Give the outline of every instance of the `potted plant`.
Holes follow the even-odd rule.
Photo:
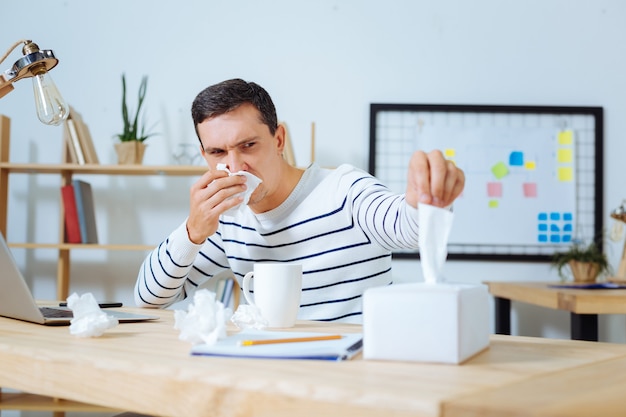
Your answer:
[[[575,243],[566,251],[553,254],[552,266],[556,268],[562,280],[567,278],[564,267],[568,266],[571,272],[574,282],[595,282],[599,275],[610,272],[610,267],[607,256],[600,250],[596,242],[594,240],[589,244]]]
[[[140,121],[140,115],[146,94],[148,77],[143,75],[139,88],[137,107],[133,117],[131,118],[126,98],[126,83],[125,74],[122,74],[122,111],[123,129],[122,133],[116,135],[120,142],[115,145],[119,164],[141,164],[146,145],[144,141],[155,134],[146,132],[144,121]]]

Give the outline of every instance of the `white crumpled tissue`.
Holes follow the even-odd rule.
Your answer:
[[[235,313],[231,318],[231,320],[239,329],[256,329],[260,330],[268,326],[269,324],[268,320],[261,315],[260,309],[256,306],[244,304],[241,304],[237,309]]]
[[[206,289],[200,289],[194,293],[193,303],[189,304],[186,311],[182,310],[174,310],[175,323],[174,328],[180,330],[179,339],[195,344],[206,344],[211,345],[215,344],[217,340],[227,336],[226,329],[226,322],[231,315],[231,310],[224,307],[223,303],[216,300],[216,294]]]
[[[96,337],[102,335],[105,330],[112,328],[118,325],[118,319],[108,314],[101,310],[94,296],[90,293],[86,293],[79,297],[75,292],[67,298],[67,304],[73,313],[73,318],[71,319],[69,328],[70,334],[80,337]]]
[[[248,204],[251,195],[262,181],[261,179],[250,173],[246,171],[240,171],[233,173],[226,167],[226,164],[221,163],[216,166],[216,170],[222,170],[228,172],[229,176],[237,175],[246,176],[246,190],[229,198],[235,197],[239,195],[243,197],[243,202],[240,204],[224,212],[224,214],[233,215],[237,210],[241,210],[244,206]]]
[[[419,233],[418,239],[420,258],[425,283],[432,284],[445,281],[443,274],[443,267],[445,263],[447,255],[447,246],[454,216],[449,208],[441,208],[425,204],[419,204],[418,209]]]

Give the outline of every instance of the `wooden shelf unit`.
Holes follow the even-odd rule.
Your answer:
[[[9,161],[10,129],[10,119],[0,114],[0,232],[7,238],[9,183],[9,175],[14,174],[23,174],[30,175],[37,174],[58,175],[60,179],[59,189],[62,185],[71,184],[74,175],[106,175],[129,176],[200,176],[208,169],[202,166],[136,165],[82,165],[62,163],[56,164],[22,163],[13,163]],[[82,249],[119,250],[151,250],[153,246],[125,244],[74,244],[64,243],[65,239],[64,215],[61,199],[59,195],[60,213],[58,243],[14,242],[8,242],[10,247],[33,249],[41,248],[58,249],[57,274],[57,299],[62,300],[66,299],[69,293],[70,271],[70,251]]]

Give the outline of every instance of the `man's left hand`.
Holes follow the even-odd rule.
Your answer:
[[[439,207],[446,207],[452,204],[456,198],[460,195],[464,188],[465,178],[464,172],[451,161],[446,160],[440,150],[434,150],[428,153],[421,151],[417,151],[413,154],[409,163],[406,196],[406,201],[412,206],[417,208],[418,203],[428,204]]]

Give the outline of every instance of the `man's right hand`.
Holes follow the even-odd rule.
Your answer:
[[[229,197],[242,192],[246,189],[245,180],[245,176],[239,175],[229,176],[227,172],[222,170],[209,170],[197,181],[191,186],[190,193],[190,212],[186,227],[189,239],[194,243],[199,244],[203,243],[206,239],[217,231],[220,215],[227,210],[241,203],[244,199],[240,196],[229,199]]]

